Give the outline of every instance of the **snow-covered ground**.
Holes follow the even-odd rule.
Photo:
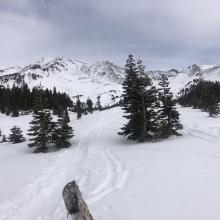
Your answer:
[[[116,108],[107,111],[99,112],[84,117],[80,120],[75,120],[75,115],[71,115],[72,121],[76,136],[72,139],[73,147],[57,152],[45,154],[34,154],[26,147],[27,143],[13,145],[8,143],[0,145],[0,220],[7,220],[63,220],[67,218],[62,198],[62,189],[67,182],[76,179],[93,215],[96,220],[141,220],[145,219],[156,220],[219,220],[220,189],[220,118],[211,118],[201,111],[188,108],[179,108],[184,129],[182,137],[173,137],[163,142],[138,144],[134,142],[129,142],[117,134],[124,121],[120,108]],[[6,135],[13,125],[19,125],[26,132],[30,116],[23,116],[16,119],[0,115],[1,128]]]

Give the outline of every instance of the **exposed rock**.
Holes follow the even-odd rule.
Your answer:
[[[71,216],[73,220],[94,220],[91,214],[90,213],[87,205],[83,198],[78,186],[75,181],[72,181],[65,186],[63,190],[63,197],[65,204],[66,208],[68,212]]]
[[[30,66],[30,69],[34,70],[37,69],[41,69],[41,65],[37,64],[34,64]]]

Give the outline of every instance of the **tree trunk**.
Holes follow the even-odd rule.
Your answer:
[[[80,191],[78,186],[75,181],[72,181],[65,186],[63,190],[63,197],[66,208],[69,214],[71,215],[72,219],[73,220],[94,220],[92,216],[89,211],[88,207],[85,201],[83,200],[82,195]]]

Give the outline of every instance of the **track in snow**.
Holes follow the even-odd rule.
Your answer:
[[[113,191],[122,187],[125,183],[128,172],[124,166],[115,156],[111,151],[109,144],[106,140],[105,127],[103,127],[105,120],[103,113],[98,113],[95,118],[93,115],[83,119],[83,126],[80,126],[81,120],[78,123],[78,130],[76,132],[79,134],[77,146],[70,149],[64,150],[57,153],[56,158],[53,163],[48,165],[40,174],[28,184],[18,191],[19,192],[3,204],[0,204],[0,220],[44,220],[53,219],[60,220],[66,218],[66,210],[65,210],[62,198],[62,189],[66,183],[75,179],[79,185],[85,199],[91,204],[99,200],[104,196]]]

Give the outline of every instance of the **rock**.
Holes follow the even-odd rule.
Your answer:
[[[91,214],[90,213],[87,205],[83,198],[78,186],[75,181],[72,181],[65,186],[63,190],[63,197],[66,208],[68,212],[71,216],[73,220],[94,220]]]

